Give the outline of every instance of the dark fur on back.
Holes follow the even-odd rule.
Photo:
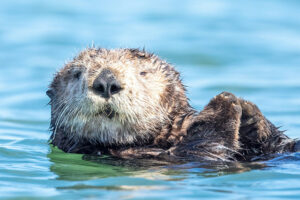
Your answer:
[[[295,141],[289,138],[280,131],[269,121],[265,118],[256,105],[237,97],[230,93],[225,92],[213,98],[202,112],[197,112],[191,107],[185,94],[185,89],[181,82],[179,74],[171,65],[152,54],[136,49],[109,50],[105,49],[89,49],[83,52],[56,74],[47,94],[51,99],[51,129],[53,133],[50,139],[51,143],[66,152],[90,154],[110,154],[114,156],[125,158],[154,158],[168,160],[187,160],[191,161],[200,160],[226,161],[241,160],[248,161],[258,157],[263,157],[270,154],[294,151]],[[108,102],[103,101],[90,92],[90,86],[95,77],[101,72],[102,68],[110,68],[123,83],[125,92],[114,97]],[[113,118],[109,118],[104,110],[108,108],[114,113]],[[136,80],[127,78],[131,76],[138,76]],[[144,91],[149,91],[149,95]]]

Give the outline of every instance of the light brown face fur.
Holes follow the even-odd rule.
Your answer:
[[[111,50],[90,48],[83,51],[73,60],[65,65],[55,76],[48,93],[51,99],[51,124],[54,134],[54,138],[57,131],[61,130],[70,137],[76,140],[83,138],[87,139],[92,142],[107,144],[130,144],[140,140],[146,140],[157,135],[164,126],[168,126],[173,115],[177,113],[176,109],[181,108],[188,105],[184,88],[179,78],[179,73],[175,71],[173,67],[156,56],[145,52],[134,49],[115,49]],[[94,81],[104,68],[112,71],[121,86],[122,90],[118,93],[113,95],[108,99],[103,98],[91,89]]]

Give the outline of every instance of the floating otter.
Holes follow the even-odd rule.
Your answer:
[[[249,161],[255,158],[278,153],[298,151],[300,145],[294,140],[289,138],[269,121],[265,118],[256,105],[225,91],[212,99],[202,112],[198,112],[191,107],[185,93],[185,88],[181,82],[179,73],[168,63],[155,55],[136,49],[105,49],[88,48],[63,67],[55,76],[47,92],[50,98],[51,112],[51,129],[53,133],[50,138],[50,143],[66,152],[89,154],[108,154],[122,158],[153,158],[157,159],[197,161],[205,160],[220,161]]]

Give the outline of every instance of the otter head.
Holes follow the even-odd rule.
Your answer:
[[[138,142],[146,141],[159,133],[163,127],[171,125],[173,116],[179,113],[188,106],[185,90],[179,78],[179,73],[175,71],[173,67],[153,54],[135,49],[115,49],[111,50],[90,48],[83,51],[70,62],[65,65],[55,76],[47,93],[51,100],[51,126],[53,130],[53,138],[58,131],[75,140],[86,139],[92,142],[110,145],[115,144],[130,144]]]

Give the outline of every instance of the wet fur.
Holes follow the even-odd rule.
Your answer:
[[[47,93],[50,98],[51,112],[51,129],[53,133],[50,138],[51,143],[66,152],[90,154],[110,154],[114,156],[125,158],[154,158],[168,160],[216,160],[220,161],[249,160],[271,154],[293,151],[295,141],[290,139],[264,117],[258,108],[252,103],[236,97],[232,94],[225,92],[213,98],[201,113],[196,111],[191,107],[185,94],[185,88],[181,82],[179,73],[171,65],[152,54],[135,49],[112,49],[114,50],[89,48],[80,53],[77,57],[63,67],[55,76]],[[116,76],[124,89],[107,101],[96,95],[89,89],[97,76],[104,68],[109,68]]]

